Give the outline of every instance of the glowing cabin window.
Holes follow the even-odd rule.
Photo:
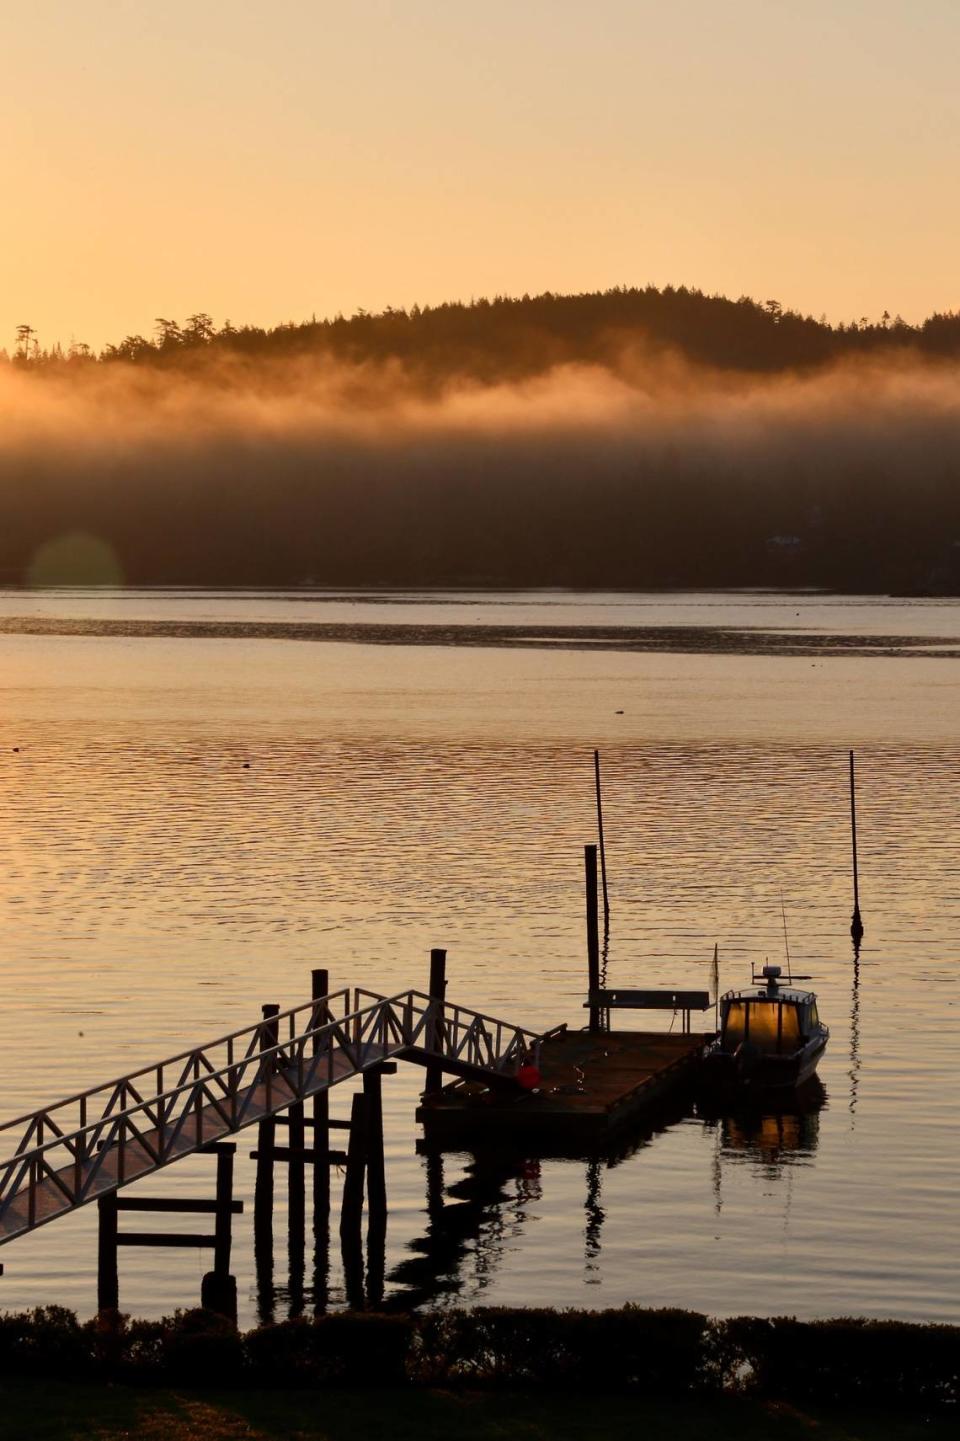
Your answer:
[[[778,1018],[780,1010],[779,1001],[753,1001],[750,1006],[749,1029],[749,1042],[761,1052],[774,1052],[778,1050]]]
[[[734,1050],[745,1038],[745,1022],[746,1006],[744,1002],[735,1000],[730,1002],[725,1018],[723,1030],[723,1039],[726,1050]]]
[[[793,1052],[802,1045],[798,1011],[796,1005],[771,999],[757,999],[748,1002],[737,1000],[731,1002],[727,1011],[723,1031],[724,1048],[729,1051],[735,1050],[740,1043],[746,1040],[762,1053]]]
[[[788,1052],[796,1050],[801,1046],[802,1042],[799,1020],[799,1012],[796,1006],[784,1003],[782,1010],[782,1050]]]

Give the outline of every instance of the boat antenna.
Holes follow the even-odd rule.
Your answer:
[[[792,983],[792,976],[791,961],[789,947],[788,934],[783,893],[781,888],[780,894],[780,898],[786,960],[788,981]]]

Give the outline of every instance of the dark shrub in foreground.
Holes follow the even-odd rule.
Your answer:
[[[360,1313],[335,1313],[312,1321],[295,1320],[264,1327],[246,1334],[244,1339],[252,1383],[262,1386],[311,1386],[329,1384],[369,1387],[399,1386],[407,1382],[407,1361],[413,1342],[415,1321],[409,1316]]]
[[[960,1399],[960,1329],[942,1325],[920,1325],[861,1319],[843,1319],[806,1323],[790,1318],[759,1319],[742,1317],[716,1324],[724,1367],[720,1380],[725,1389],[745,1389],[756,1395],[823,1404],[863,1402],[879,1405],[938,1405]]]
[[[232,1386],[243,1382],[246,1370],[243,1338],[231,1322],[209,1311],[196,1309],[177,1313],[164,1322],[159,1361],[164,1378],[178,1384],[218,1386]]]
[[[425,1315],[417,1319],[418,1341],[412,1363],[414,1378],[425,1383],[509,1384],[674,1394],[691,1392],[701,1383],[703,1344],[706,1318],[696,1312],[629,1308],[596,1312],[535,1309],[482,1308]]]
[[[699,1391],[825,1405],[863,1404],[928,1410],[960,1401],[960,1327],[846,1319],[805,1324],[789,1318],[710,1321],[697,1312],[627,1308],[603,1311],[485,1308],[418,1314],[337,1313],[314,1320],[290,1321],[240,1334],[232,1323],[204,1310],[185,1311],[158,1322],[134,1321],[114,1311],[80,1327],[73,1313],[56,1306],[0,1316],[0,1375],[219,1387],[396,1387],[404,1384],[565,1389],[600,1395],[621,1392],[678,1398]]]
[[[74,1313],[60,1306],[39,1307],[29,1312],[0,1314],[0,1372],[8,1375],[73,1377],[86,1374],[90,1368],[90,1353],[84,1334]]]

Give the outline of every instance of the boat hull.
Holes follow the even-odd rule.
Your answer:
[[[788,1055],[764,1054],[743,1055],[724,1051],[717,1045],[707,1053],[704,1063],[704,1078],[707,1089],[718,1087],[726,1092],[739,1091],[786,1093],[800,1088],[815,1075],[819,1061],[826,1048],[827,1039],[826,1035],[815,1037],[799,1050]]]

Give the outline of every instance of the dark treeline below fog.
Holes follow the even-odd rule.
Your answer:
[[[889,317],[836,327],[765,304],[650,288],[443,306],[265,329],[215,325],[208,315],[158,321],[155,339],[132,336],[94,356],[85,346],[45,349],[26,324],[0,365],[0,582],[56,583],[658,586],[792,584],[858,589],[960,591],[960,315],[940,314],[915,327]]]

